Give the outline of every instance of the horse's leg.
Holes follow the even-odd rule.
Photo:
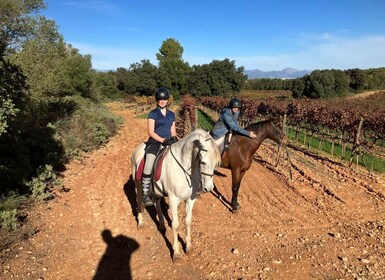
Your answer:
[[[238,170],[233,170],[232,173],[232,198],[231,203],[233,212],[234,211],[239,210],[240,208],[238,201],[237,202],[238,194],[241,182],[245,173],[246,172],[241,172]]]
[[[160,227],[161,228],[159,228],[162,233],[164,233],[166,229],[165,227],[164,218],[161,208],[161,198],[158,198],[158,196],[155,200],[156,209],[159,221]]]
[[[180,250],[179,248],[178,233],[179,225],[178,210],[178,206],[180,201],[179,198],[173,195],[169,195],[169,206],[171,214],[172,223],[173,237],[173,261],[174,261],[178,260],[181,256]]]
[[[144,225],[143,215],[144,209],[143,201],[142,197],[143,195],[143,191],[142,184],[139,182],[135,180],[136,191],[137,205],[137,212],[138,210],[137,219],[138,225],[136,226],[140,227]]]
[[[195,199],[188,199],[186,202],[186,215],[185,219],[186,229],[186,254],[187,254],[192,251],[191,233],[192,215]]]

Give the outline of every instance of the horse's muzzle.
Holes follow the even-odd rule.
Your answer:
[[[213,185],[209,187],[203,187],[202,189],[204,193],[209,192],[214,188],[214,185]]]

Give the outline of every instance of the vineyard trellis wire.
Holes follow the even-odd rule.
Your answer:
[[[296,140],[301,133],[304,144],[310,147],[310,143],[313,139],[318,138],[319,151],[327,141],[331,143],[331,153],[334,158],[334,152],[337,145],[341,146],[342,154],[341,159],[348,157],[351,165],[353,157],[356,157],[356,164],[360,156],[361,161],[370,171],[370,167],[367,165],[363,156],[369,154],[375,157],[383,158],[385,149],[377,143],[385,140],[385,91],[377,95],[377,100],[373,101],[362,100],[358,103],[356,99],[350,102],[345,100],[335,100],[331,101],[319,100],[296,100],[284,101],[273,99],[258,100],[248,99],[243,100],[244,106],[241,115],[241,119],[242,125],[246,125],[251,122],[259,119],[263,119],[280,116],[286,118],[285,125],[285,130],[294,131]],[[228,104],[228,100],[221,97],[205,97],[198,100],[202,105],[218,112]],[[385,161],[381,161],[382,167],[385,170]]]
[[[373,166],[373,161],[380,165],[379,171],[385,173],[385,92],[381,92],[372,100],[359,100],[355,99],[351,101],[343,100],[326,101],[322,100],[286,100],[266,99],[262,100],[242,99],[244,105],[240,117],[240,125],[244,126],[255,121],[279,116],[283,118],[284,131],[293,145],[301,145],[309,150],[326,151],[331,155],[332,160],[336,159],[348,161],[349,165],[361,163],[370,171],[377,170]],[[179,136],[183,137],[197,127],[197,107],[204,108],[207,114],[212,116],[216,119],[221,109],[228,105],[229,99],[221,97],[204,97],[198,100],[186,94],[180,102],[180,118],[177,122],[177,131]],[[370,156],[371,165],[365,160],[365,156]]]

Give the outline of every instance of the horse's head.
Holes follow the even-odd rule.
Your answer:
[[[262,141],[267,138],[268,138],[274,141],[279,144],[286,144],[287,141],[285,133],[279,128],[279,124],[276,123],[280,120],[276,119],[271,119],[251,124],[244,128],[248,131],[253,131],[257,136],[256,140]]]
[[[198,140],[195,141],[195,144],[198,150],[197,157],[197,164],[199,165],[199,169],[201,180],[201,187],[204,192],[209,192],[214,188],[214,184],[213,180],[215,168],[217,167],[220,162],[220,154],[218,148],[213,139],[208,132],[203,130],[199,129],[200,134]]]
[[[272,121],[271,122],[271,130],[269,130],[269,138],[277,143],[281,145],[286,145],[287,143],[287,138],[284,132]]]

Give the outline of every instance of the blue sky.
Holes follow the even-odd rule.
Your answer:
[[[131,64],[147,59],[157,66],[156,54],[164,41],[168,38],[174,38],[181,44],[184,50],[182,58],[191,65],[200,65],[227,58],[235,61],[236,66],[243,66],[247,70],[259,69],[264,71],[279,70],[290,67],[300,70],[370,68],[385,67],[385,0],[379,0],[267,0],[263,1],[253,0],[196,0],[192,1],[174,0],[116,0],[112,1],[92,0],[44,0],[49,7],[43,12],[46,17],[55,20],[64,39],[83,54],[91,54],[93,68],[101,70],[114,70],[119,67],[129,68]]]

